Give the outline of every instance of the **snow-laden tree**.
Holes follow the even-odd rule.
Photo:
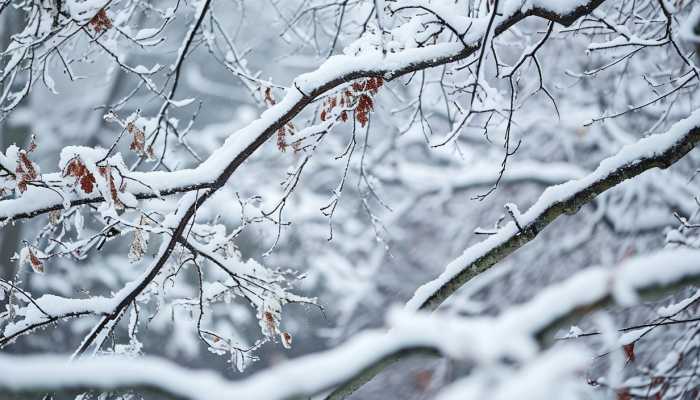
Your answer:
[[[277,1],[0,0],[0,218],[2,237],[0,275],[0,397],[256,399],[327,398],[577,398],[698,398],[700,389],[698,371],[700,293],[692,286],[700,276],[700,232],[696,145],[700,140],[699,98],[700,4],[687,0],[299,0]],[[192,372],[192,366],[218,372]]]

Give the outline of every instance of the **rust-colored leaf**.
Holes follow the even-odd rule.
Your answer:
[[[30,265],[35,272],[39,273],[43,273],[44,271],[44,265],[42,261],[38,258],[34,251],[30,248],[28,248],[28,260]]]
[[[271,87],[267,87],[264,92],[264,99],[267,104],[271,106],[275,105],[277,103],[276,102],[272,96]]]
[[[623,388],[616,391],[616,399],[619,400],[631,400],[632,398],[628,388]]]
[[[282,332],[280,335],[281,340],[283,347],[289,349],[291,348],[293,339],[291,335],[287,332]]]
[[[272,313],[266,310],[263,314],[263,319],[267,328],[271,335],[274,335],[277,331],[277,324],[274,317]]]
[[[94,176],[88,172],[87,174],[80,177],[80,186],[82,190],[86,193],[90,193],[94,190],[94,186],[96,182]]]
[[[125,206],[118,196],[118,192],[116,183],[113,176],[111,172],[111,167],[107,166],[99,166],[99,172],[107,181],[110,193],[110,196],[114,205],[115,209],[120,210],[124,210]]]
[[[631,343],[623,346],[623,350],[625,354],[628,361],[630,362],[634,362],[636,357],[635,354],[634,346],[634,342]]]
[[[286,138],[286,129],[284,127],[277,129],[277,145],[278,149],[282,152],[285,152],[287,147]]]
[[[130,121],[127,124],[127,130],[132,136],[132,140],[130,144],[130,150],[134,151],[138,154],[142,156],[147,156],[145,142],[145,132]]]
[[[109,18],[104,8],[98,11],[89,22],[89,25],[96,31],[94,32],[100,33],[109,29],[113,28],[112,22]]]
[[[96,181],[93,175],[84,164],[79,157],[75,157],[65,167],[63,174],[64,177],[71,176],[76,178],[76,185],[78,183],[83,192],[88,194],[93,192]]]
[[[24,150],[20,150],[18,154],[19,158],[19,163],[17,167],[16,172],[22,174],[29,180],[35,180],[38,176],[34,165],[29,158],[27,152]]]

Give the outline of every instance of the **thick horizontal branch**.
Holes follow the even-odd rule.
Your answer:
[[[61,210],[72,207],[84,205],[104,203],[105,197],[96,192],[90,195],[71,193],[60,193],[49,188],[33,186],[22,197],[0,201],[0,223],[25,219],[30,219],[49,212]],[[194,182],[188,183],[184,180],[176,180],[178,184],[168,185],[160,180],[161,176],[171,179],[178,177],[172,175],[186,175],[182,172],[190,173],[195,170],[184,170],[171,173],[158,172],[142,173],[131,173],[129,176],[142,182],[149,182],[149,186],[138,183],[127,183],[127,190],[140,200],[152,199],[164,196],[210,188],[213,184],[196,178]]]
[[[537,348],[537,337],[544,332],[550,331],[572,315],[577,315],[583,310],[590,312],[613,301],[629,304],[638,295],[666,293],[677,286],[696,282],[700,274],[700,250],[676,249],[633,258],[615,268],[591,267],[562,282],[550,286],[526,303],[515,306],[497,317],[463,318],[445,315],[396,311],[389,318],[390,331],[368,331],[335,349],[303,357],[269,369],[237,382],[230,382],[210,372],[192,371],[158,359],[143,357],[137,360],[118,358],[97,358],[81,359],[69,364],[61,357],[24,357],[0,356],[0,394],[34,394],[49,391],[70,392],[94,390],[143,389],[177,398],[192,399],[289,399],[311,396],[348,379],[364,369],[379,365],[384,361],[407,354],[440,353],[449,357],[472,360],[477,363],[492,363],[504,358],[527,360]]]
[[[0,348],[4,347],[21,336],[40,328],[44,328],[62,320],[91,315],[105,315],[115,308],[118,303],[117,298],[118,294],[111,298],[101,297],[92,297],[85,299],[68,298],[52,295],[45,295],[34,300],[26,306],[17,311],[22,318],[6,324],[0,335]]]

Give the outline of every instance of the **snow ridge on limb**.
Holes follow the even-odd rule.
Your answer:
[[[562,214],[571,214],[603,192],[626,180],[653,168],[667,168],[683,157],[700,142],[700,110],[696,110],[689,117],[674,124],[667,132],[650,136],[624,147],[615,155],[602,161],[596,170],[582,178],[547,188],[528,211],[519,216],[520,230],[513,220],[501,228],[498,232],[487,239],[468,248],[461,256],[450,263],[439,277],[417,289],[413,297],[407,304],[407,309],[435,309],[452,294],[473,277],[488,269],[536,237],[538,233]]]
[[[626,305],[637,300],[638,295],[667,293],[681,285],[695,283],[700,277],[700,250],[669,249],[630,259],[615,268],[591,267],[562,282],[550,286],[526,303],[514,307],[497,316],[466,318],[401,310],[391,312],[388,319],[389,333],[379,330],[367,331],[338,348],[300,358],[253,375],[242,381],[230,382],[210,372],[192,371],[153,357],[143,357],[135,364],[132,359],[99,357],[78,360],[67,365],[63,357],[26,357],[0,356],[0,393],[40,393],[44,391],[83,391],[89,389],[120,389],[136,387],[185,399],[210,399],[253,398],[262,400],[289,399],[314,395],[347,380],[387,358],[398,355],[425,351],[485,364],[496,363],[504,359],[517,360],[525,370],[532,364],[536,365],[551,355],[551,351],[539,358],[539,336],[561,326],[561,322],[584,311],[588,313],[613,301]],[[564,357],[562,363],[571,363],[571,357]]]

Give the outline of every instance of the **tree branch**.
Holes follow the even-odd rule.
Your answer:
[[[338,348],[300,358],[253,375],[245,380],[232,382],[208,372],[195,372],[152,357],[142,357],[135,363],[132,359],[115,357],[82,359],[69,364],[62,357],[48,356],[26,357],[0,356],[0,394],[33,394],[51,391],[76,392],[90,390],[123,390],[136,388],[183,399],[227,399],[234,398],[266,400],[291,399],[312,396],[363,371],[380,366],[387,360],[418,354],[443,354],[454,358],[490,363],[506,358],[517,359],[523,357],[522,348],[528,348],[544,333],[553,331],[572,316],[589,313],[616,301],[628,305],[629,297],[666,294],[682,285],[695,284],[700,276],[700,250],[673,249],[633,258],[614,268],[590,267],[566,280],[548,287],[526,303],[515,306],[496,317],[465,318],[423,313],[397,312],[390,316],[391,330],[387,333],[381,330],[367,331]]]
[[[521,215],[522,231],[512,221],[487,239],[467,249],[462,256],[450,263],[440,277],[420,287],[407,305],[407,309],[422,310],[434,310],[451,295],[470,280],[493,266],[533,239],[547,226],[562,214],[574,214],[585,204],[603,192],[652,168],[666,168],[678,161],[700,142],[700,109],[687,118],[677,123],[666,133],[650,136],[624,148],[614,156],[602,161],[597,169],[583,178],[552,187],[545,191],[527,212]],[[396,356],[391,362],[383,361],[381,366],[373,366],[363,371],[351,380],[334,390],[327,398],[336,400],[345,398],[375,376],[385,367],[400,359]]]
[[[182,199],[170,240],[163,245],[154,262],[140,280],[129,286],[114,311],[104,317],[76,351],[76,356],[84,353],[111,323],[121,315],[125,309],[155,278],[168,260],[185,229],[196,212],[210,197],[226,184],[237,168],[282,127],[288,123],[320,95],[334,88],[356,79],[366,77],[382,77],[389,81],[408,73],[457,61],[466,58],[479,49],[481,41],[487,32],[483,31],[473,39],[472,47],[464,47],[455,43],[447,43],[390,54],[378,59],[376,55],[356,56],[336,56],[331,58],[315,71],[296,78],[293,86],[300,90],[288,89],[284,99],[270,108],[249,125],[230,136],[222,147],[197,168],[206,176],[214,176],[211,187],[195,197],[190,193]],[[520,2],[508,2],[495,21],[495,33],[500,34],[516,23],[531,15],[540,16],[564,23],[573,21],[597,7],[604,0],[591,0],[566,13],[556,13],[551,10],[535,7],[523,11]]]

